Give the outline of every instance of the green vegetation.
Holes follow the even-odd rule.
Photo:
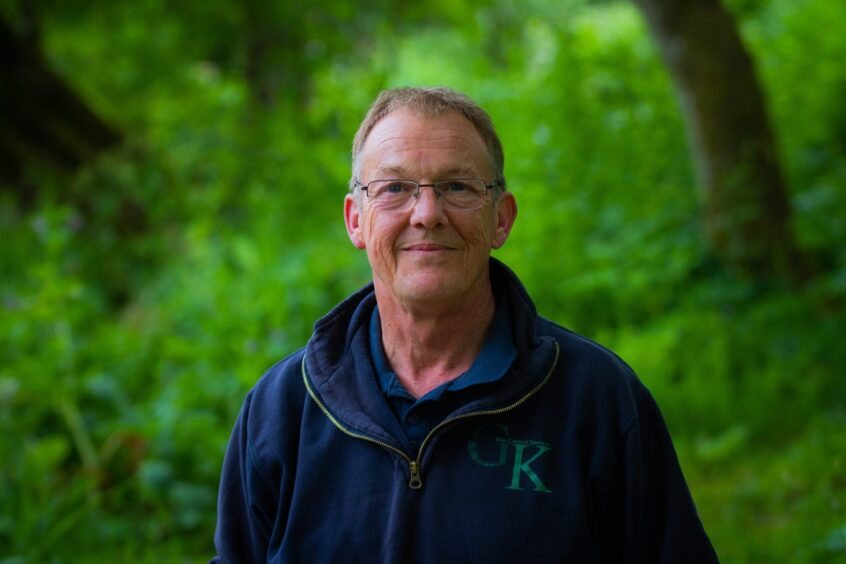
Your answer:
[[[0,184],[0,562],[202,561],[211,556],[217,482],[224,448],[244,394],[270,364],[305,343],[314,320],[369,278],[366,260],[346,240],[340,208],[349,174],[349,145],[370,100],[385,86],[440,83],[467,92],[491,112],[506,148],[506,175],[521,209],[512,238],[498,255],[522,277],[542,313],[612,348],[630,362],[655,395],[668,421],[706,528],[724,562],[846,562],[846,245],[846,32],[846,3],[823,0],[735,0],[729,4],[758,67],[791,192],[792,226],[800,244],[818,262],[818,275],[800,286],[737,272],[714,257],[702,236],[700,207],[682,120],[670,81],[640,15],[631,3],[581,0],[509,2],[422,2],[415,8],[392,2],[307,2],[294,14],[277,7],[251,17],[235,2],[42,2],[41,41],[48,62],[125,140],[70,174],[29,162],[20,181],[36,194],[28,205]],[[290,33],[291,45],[256,57],[256,37]],[[12,1],[1,3],[0,16],[22,26],[23,17]]]

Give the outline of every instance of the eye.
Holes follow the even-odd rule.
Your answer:
[[[399,182],[392,182],[384,186],[381,191],[387,194],[401,194],[407,190],[405,183]]]
[[[371,183],[372,189],[372,196],[376,198],[389,199],[394,199],[403,197],[414,192],[416,188],[415,184],[404,180],[381,180]]]
[[[442,185],[442,189],[447,192],[458,193],[467,191],[469,188],[466,184],[460,181],[454,180],[445,181]]]

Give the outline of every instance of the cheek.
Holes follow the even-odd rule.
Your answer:
[[[466,239],[468,244],[482,251],[488,252],[492,246],[493,223],[486,213],[483,219],[479,220],[478,218],[467,227],[463,232],[467,233]]]
[[[376,214],[369,214],[365,219],[365,238],[367,253],[372,266],[393,262],[393,248],[396,238],[396,226],[391,223],[381,219]]]

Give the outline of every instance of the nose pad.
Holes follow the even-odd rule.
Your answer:
[[[421,186],[416,196],[413,200],[411,211],[411,219],[413,223],[425,225],[427,227],[432,227],[438,224],[442,224],[446,222],[446,216],[440,194],[431,186]],[[432,196],[426,196],[423,193],[423,188],[432,188]]]
[[[414,197],[415,202],[420,199],[425,188],[430,188],[433,194],[437,201],[441,201],[441,195],[434,186],[426,185],[424,186],[419,186],[417,192]]]
[[[443,203],[441,194],[432,186],[425,185],[419,187],[417,192],[411,201],[411,208],[427,207],[427,203],[422,200],[428,199],[423,194],[423,190],[426,188],[431,188],[433,201],[432,204],[436,205],[440,204],[439,208],[443,210]]]

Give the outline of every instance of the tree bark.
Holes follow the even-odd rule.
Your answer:
[[[305,58],[306,38],[303,27],[303,14],[305,8],[296,3],[282,3],[274,4],[256,0],[244,0],[243,4],[245,25],[246,45],[245,77],[254,100],[267,110],[277,105],[280,96],[287,96],[301,104],[305,103],[309,86],[309,74]]]
[[[706,236],[714,252],[730,266],[756,277],[785,276],[795,280],[807,277],[809,272],[805,258],[798,250],[789,226],[790,208],[786,185],[777,154],[774,136],[769,123],[763,94],[751,60],[731,16],[717,0],[634,0],[643,12],[674,82],[685,119],[704,207],[704,224]]]
[[[23,201],[31,199],[32,194],[24,193],[25,188],[20,184],[23,168],[28,164],[47,165],[61,172],[70,172],[102,150],[120,142],[122,136],[98,116],[74,91],[69,85],[50,69],[39,48],[36,33],[30,36],[16,32],[8,23],[0,19],[0,181],[8,188],[20,191],[18,198]]]

